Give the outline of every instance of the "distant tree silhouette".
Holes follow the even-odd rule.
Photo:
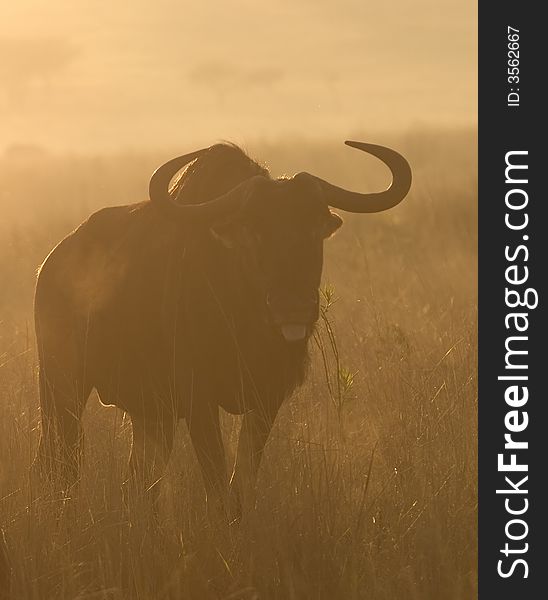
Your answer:
[[[69,40],[54,37],[32,38],[5,38],[0,38],[0,89],[3,89],[12,108],[16,108],[27,100],[31,88],[36,86],[45,87],[68,66],[78,54],[78,49]]]
[[[332,104],[335,109],[340,110],[342,106],[341,103],[341,96],[339,88],[339,85],[343,79],[340,72],[330,69],[325,69],[322,73],[322,78],[325,85],[330,95]]]
[[[284,74],[283,70],[275,67],[250,68],[236,66],[227,62],[220,62],[214,61],[200,64],[190,71],[188,77],[191,83],[208,88],[216,94],[218,100],[221,104],[231,92],[245,91],[253,87],[258,88],[269,88],[283,78]]]

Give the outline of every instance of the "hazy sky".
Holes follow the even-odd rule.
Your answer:
[[[476,123],[476,0],[399,0],[372,2],[365,0],[273,0],[269,2],[245,0],[189,2],[185,0],[4,0],[0,9],[0,148],[15,143],[34,143],[59,149],[99,150],[125,148],[180,146],[229,138],[239,142],[258,137],[277,138],[288,134],[347,137],[355,131],[404,130],[421,125],[468,125]]]

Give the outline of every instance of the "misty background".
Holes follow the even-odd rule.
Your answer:
[[[241,144],[254,139],[276,140],[289,135],[307,139],[328,138],[344,139],[359,134],[371,141],[379,141],[375,134],[434,128],[474,127],[476,120],[476,2],[472,0],[393,0],[385,3],[348,0],[337,3],[320,0],[246,0],[222,1],[126,0],[21,0],[2,4],[0,11],[0,150],[29,146],[76,153],[188,147],[227,138]]]
[[[341,0],[244,0],[195,2],[168,0],[6,0],[0,3],[0,419],[0,577],[10,577],[12,598],[63,600],[67,598],[264,599],[294,598],[392,600],[396,598],[460,600],[477,597],[477,263],[476,0]],[[398,209],[370,215],[342,214],[345,226],[326,245],[322,284],[335,296],[326,323],[321,319],[307,383],[282,407],[262,465],[256,506],[239,527],[220,537],[208,523],[198,464],[183,426],[165,479],[161,529],[153,533],[141,514],[130,525],[120,499],[132,435],[129,419],[118,408],[101,406],[96,395],[89,400],[84,419],[86,440],[80,492],[61,501],[46,488],[34,485],[29,475],[40,432],[33,298],[37,271],[50,249],[99,208],[145,200],[152,170],[173,156],[226,139],[239,144],[277,176],[306,170],[340,186],[365,192],[380,191],[390,184],[390,171],[375,158],[342,145],[352,138],[394,147],[410,161],[414,185]],[[239,419],[222,415],[229,459],[235,455]]]

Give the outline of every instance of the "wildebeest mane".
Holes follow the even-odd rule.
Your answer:
[[[261,175],[268,178],[269,174],[268,170],[253,160],[235,144],[225,143],[219,143],[209,148],[207,152],[189,164],[173,185],[171,193],[178,203],[185,204],[195,204],[209,201],[227,192],[238,184],[255,175]]]
[[[184,273],[183,284],[184,294],[189,294],[189,316],[184,319],[185,344],[189,344],[189,338],[197,322],[200,324],[192,343],[194,350],[211,359],[212,354],[223,356],[235,374],[233,385],[225,385],[223,390],[229,401],[220,404],[231,413],[232,399],[240,394],[243,380],[247,380],[248,392],[258,393],[267,391],[277,398],[286,397],[302,382],[307,364],[307,353],[304,345],[286,346],[279,335],[265,319],[263,303],[254,280],[249,280],[238,253],[229,252],[211,237],[198,230],[197,237],[183,237],[185,261],[193,267]],[[268,170],[253,160],[235,144],[222,143],[211,147],[201,156],[188,165],[172,186],[171,195],[179,204],[195,204],[210,201],[222,195],[250,177],[258,175],[270,178]],[[237,322],[238,338],[229,332]],[[192,281],[196,282],[198,292],[191,293]],[[238,366],[230,362],[231,357],[237,357]],[[222,314],[215,308],[217,304],[223,307]]]

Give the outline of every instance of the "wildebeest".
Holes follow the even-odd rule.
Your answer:
[[[146,486],[159,477],[171,452],[176,422],[186,419],[209,497],[227,498],[228,483],[218,408],[244,416],[231,484],[242,498],[252,489],[263,449],[282,402],[303,381],[307,360],[307,343],[319,314],[319,292],[324,242],[343,222],[329,207],[360,213],[380,212],[396,205],[406,196],[411,184],[411,170],[405,158],[389,148],[358,142],[345,143],[380,158],[392,171],[393,183],[385,192],[366,194],[347,191],[306,172],[277,180],[236,146],[222,143],[170,160],[152,174],[147,202],[99,210],[54,248],[39,271],[35,300],[35,316],[40,368],[41,436],[38,459],[49,470],[63,471],[69,482],[77,477],[82,438],[81,418],[88,396],[95,387],[103,404],[119,406],[131,416],[133,435],[130,463],[131,473]],[[170,189],[172,178],[186,166],[186,170]]]

